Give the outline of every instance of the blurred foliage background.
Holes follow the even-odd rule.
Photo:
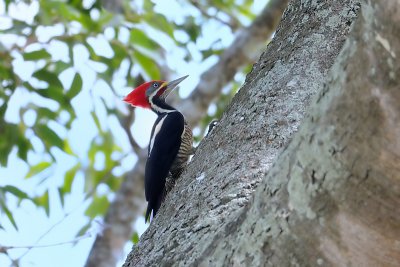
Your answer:
[[[176,1],[103,1],[79,1],[75,0],[63,1],[42,0],[38,1],[0,1],[0,175],[0,207],[1,213],[0,228],[4,235],[24,227],[25,222],[18,221],[14,215],[18,209],[42,209],[48,216],[57,210],[57,214],[62,213],[61,221],[73,211],[64,208],[71,197],[80,199],[84,212],[84,218],[78,222],[80,230],[76,232],[76,236],[84,236],[95,218],[102,218],[121,183],[121,176],[132,168],[137,159],[121,120],[132,115],[132,137],[141,147],[145,147],[151,125],[152,114],[135,112],[129,115],[131,108],[122,103],[121,98],[142,81],[153,79],[168,79],[187,74],[191,75],[190,80],[179,92],[180,97],[186,97],[198,82],[201,73],[214,63],[217,57],[232,41],[236,32],[251,22],[267,1],[230,0]],[[196,140],[200,140],[209,121],[220,116],[225,107],[244,79],[247,69],[236,75],[234,80],[228,84],[219,98],[209,109],[208,114],[195,130]],[[3,248],[0,252],[5,254],[17,266],[22,256],[12,256]],[[37,237],[48,229],[38,229]],[[137,243],[137,232],[132,238]],[[8,245],[0,241],[0,246]]]

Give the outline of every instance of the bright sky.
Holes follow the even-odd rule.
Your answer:
[[[81,173],[74,181],[71,195],[67,195],[64,208],[62,208],[56,187],[62,185],[64,172],[76,164],[77,160],[54,148],[55,160],[64,163],[53,167],[47,174],[52,179],[45,179],[43,183],[37,183],[42,177],[35,177],[31,179],[25,179],[28,169],[27,164],[18,158],[14,149],[10,156],[8,168],[0,168],[0,186],[13,185],[33,196],[44,191],[50,187],[50,216],[28,201],[22,201],[19,207],[15,198],[9,197],[8,204],[20,230],[15,230],[4,214],[0,217],[1,223],[6,230],[0,230],[0,246],[22,246],[35,245],[38,238],[51,229],[37,245],[57,244],[67,242],[67,244],[33,249],[23,257],[20,266],[60,267],[83,266],[90,250],[96,234],[101,230],[101,221],[94,223],[88,233],[93,236],[79,240],[75,245],[70,244],[81,227],[89,221],[83,213],[90,202],[84,201],[84,177]],[[60,79],[65,87],[69,87],[76,71],[85,77],[82,91],[71,103],[77,112],[77,118],[68,132],[58,124],[49,125],[63,138],[68,138],[73,150],[79,157],[79,161],[84,165],[88,161],[85,157],[91,140],[95,137],[96,130],[89,112],[94,109],[102,122],[102,126],[112,130],[119,146],[126,149],[123,153],[130,153],[130,146],[126,136],[116,120],[108,119],[99,97],[105,98],[108,107],[124,110],[127,106],[115,97],[105,83],[96,81],[94,71],[102,67],[88,61],[88,54],[84,46],[76,46],[74,50],[75,60],[75,70],[68,70],[61,75]],[[167,38],[163,43],[166,51],[168,65],[176,72],[176,78],[187,74],[191,75],[179,86],[186,89],[180,91],[181,96],[187,96],[198,82],[201,73],[215,63],[216,57],[211,57],[202,63],[198,50],[207,47],[217,39],[223,36],[224,45],[229,45],[234,37],[228,28],[211,21],[204,26],[211,34],[203,36],[196,46],[189,47],[194,60],[185,64],[183,51],[178,50]],[[58,108],[55,103],[23,90],[17,90],[10,101],[5,120],[15,123],[19,122],[18,110],[28,103],[33,102],[52,109]],[[31,23],[39,7],[36,1],[28,5],[21,1],[18,5],[10,4],[9,13],[5,14],[4,2],[0,0],[0,30],[10,27],[9,16]],[[141,146],[147,146],[150,130],[156,115],[148,111],[137,109],[136,119],[131,129],[134,137]],[[178,14],[190,12],[194,17],[199,15],[197,10],[184,7],[177,1],[167,1],[157,0],[155,10],[174,20],[183,19]],[[28,79],[36,68],[41,67],[32,62],[25,62],[20,55],[15,55],[14,70],[23,79]],[[109,57],[111,51],[105,40],[114,38],[112,30],[107,30],[102,38],[93,39],[89,41],[97,52]],[[53,58],[68,60],[68,49],[61,42],[53,41],[46,48]],[[57,26],[38,29],[39,41],[45,41],[63,31],[62,26]],[[115,77],[114,86],[121,97],[130,92],[130,88],[125,87],[125,82],[122,75]],[[136,155],[129,155],[123,158],[121,173],[130,170],[136,161]],[[23,41],[10,35],[0,35],[0,43],[6,46]],[[33,133],[27,133],[35,150],[45,152],[42,144]],[[43,160],[43,155],[30,153],[28,158],[31,165]],[[27,112],[23,119],[28,126],[35,121],[35,112]],[[140,234],[147,228],[142,217],[135,224],[135,228]],[[16,258],[25,253],[26,249],[9,250],[10,258]],[[10,266],[10,260],[4,254],[0,254],[0,266]],[[255,1],[254,10],[259,12],[267,0]],[[132,244],[128,243],[125,247],[125,255],[121,259],[121,265],[126,255],[131,249]],[[177,34],[177,38],[185,38],[184,35]],[[38,48],[30,45],[30,51]],[[103,193],[100,185],[98,193]],[[151,28],[145,31],[151,33]],[[122,64],[122,68],[128,68]],[[65,119],[69,116],[65,113]],[[124,38],[123,33],[120,38]]]

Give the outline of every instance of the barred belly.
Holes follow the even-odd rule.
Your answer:
[[[182,134],[182,140],[177,156],[174,161],[170,170],[170,174],[166,177],[165,192],[165,196],[174,186],[176,181],[182,173],[188,162],[190,155],[192,155],[193,136],[191,128],[188,125],[186,121],[185,122],[184,132]]]

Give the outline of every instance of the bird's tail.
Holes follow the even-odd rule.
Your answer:
[[[155,205],[151,202],[149,202],[147,208],[145,217],[145,221],[147,224],[147,221],[151,221],[151,213],[153,214],[152,218],[154,218],[159,210],[163,200],[163,195],[161,195],[156,201],[156,205]]]
[[[150,202],[149,202],[147,206],[147,208],[145,218],[145,219],[146,224],[149,220],[150,222],[150,217],[152,212],[152,208]]]

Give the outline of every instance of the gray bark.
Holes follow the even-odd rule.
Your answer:
[[[273,33],[287,4],[288,0],[272,0],[250,26],[240,31],[232,45],[225,50],[217,64],[203,74],[198,85],[188,98],[174,102],[174,106],[183,113],[191,125],[196,125],[205,114],[210,103],[218,97],[224,85],[233,79],[234,74],[247,64],[253,62],[261,51],[264,44]],[[122,254],[123,247],[130,238],[133,232],[132,223],[144,213],[145,204],[143,180],[144,174],[144,165],[147,155],[147,149],[135,149],[138,156],[138,162],[129,173],[126,174],[123,182],[108,210],[104,220],[105,229],[96,239],[85,266],[107,267],[115,266]]]
[[[166,200],[159,213],[128,257],[124,266],[314,266],[400,266],[400,261],[400,152],[400,62],[397,58],[400,54],[400,9],[398,1],[363,2],[362,10],[349,36],[349,30],[360,8],[360,1],[297,1],[290,3],[274,39],[246,79],[245,83],[225,113],[219,125],[201,144],[188,168]],[[312,105],[297,131],[311,97],[317,92]]]
[[[215,235],[207,247],[197,258],[194,265],[205,266],[292,266],[400,266],[400,215],[399,211],[400,197],[400,74],[400,62],[396,59],[400,52],[400,9],[398,1],[369,1],[363,4],[361,15],[330,73],[329,78],[314,102],[299,131],[259,186],[249,204],[235,215],[233,220]]]

